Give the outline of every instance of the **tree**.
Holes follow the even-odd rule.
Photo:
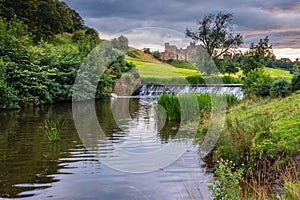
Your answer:
[[[233,29],[232,19],[233,15],[230,13],[224,13],[220,12],[216,15],[210,14],[205,16],[203,20],[198,22],[199,28],[194,32],[186,28],[186,36],[191,38],[196,42],[200,41],[202,46],[205,48],[210,56],[218,57],[227,52],[231,48],[240,47],[243,43],[243,37],[239,34],[235,35]]]
[[[144,47],[143,52],[147,54],[151,54],[150,49],[151,48],[145,48]]]
[[[253,56],[258,62],[261,59],[265,60],[269,58],[274,58],[273,50],[272,49],[272,45],[269,45],[269,39],[267,35],[264,39],[260,39],[258,43],[258,44],[251,43],[250,46],[249,51],[246,53],[251,56]]]
[[[294,73],[299,73],[300,71],[300,65],[299,58],[297,58],[294,63],[293,68]]]
[[[154,51],[152,54],[153,57],[159,60],[163,60],[161,58],[161,53],[158,51]]]
[[[42,38],[45,40],[51,39],[53,35],[58,34],[64,32],[68,32],[72,33],[79,30],[86,29],[83,20],[79,14],[75,11],[68,7],[67,4],[58,0],[9,0],[0,0],[0,16],[5,17],[8,21],[12,20],[16,17],[20,20],[24,22],[24,24],[28,26],[28,31],[32,33],[35,37],[35,42],[39,42]]]
[[[236,74],[239,70],[239,64],[236,60],[235,58],[225,58],[225,57],[222,59],[215,59],[215,62],[220,72],[220,73],[224,74],[228,73],[229,75],[232,74]]]
[[[117,49],[127,52],[129,48],[128,45],[128,39],[122,35],[120,37],[112,39],[111,42],[112,46]]]
[[[273,55],[272,45],[269,45],[269,39],[267,35],[264,39],[260,39],[258,43],[258,44],[251,43],[250,46],[249,51],[245,53],[245,55],[242,61],[241,69],[242,69],[245,75],[252,70],[266,66],[268,66],[275,58],[274,53]]]

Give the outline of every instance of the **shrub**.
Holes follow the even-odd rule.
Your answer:
[[[223,76],[222,79],[224,84],[239,84],[243,82],[240,80],[240,79],[232,77],[233,76]]]
[[[269,96],[270,94],[271,85],[273,81],[269,74],[265,74],[263,70],[259,68],[260,69],[255,69],[249,72],[244,78],[244,84],[242,88],[246,95],[250,95],[248,96],[254,95],[264,97]]]
[[[291,84],[289,83],[284,79],[279,79],[281,80],[276,80],[272,83],[270,91],[270,95],[273,97],[285,97],[289,95],[291,91]]]
[[[292,90],[295,91],[300,89],[300,73],[298,72],[299,73],[295,73],[292,79]]]
[[[132,58],[138,58],[138,57],[135,51],[131,51],[127,52],[127,55],[131,57]]]
[[[187,78],[186,76],[186,80],[191,84],[205,84],[205,80],[200,76],[188,76]]]
[[[300,181],[294,182],[296,183],[289,181],[284,183],[284,198],[282,199],[287,200],[293,200],[300,199]]]
[[[231,161],[225,161],[221,160],[216,168],[215,173],[217,177],[218,178],[214,179],[213,184],[208,186],[210,187],[209,188],[212,192],[212,196],[217,200],[221,200],[225,199],[236,200],[240,199],[239,196],[240,190],[241,192],[240,182],[242,178],[244,172],[243,168],[237,168],[236,170],[235,164]]]

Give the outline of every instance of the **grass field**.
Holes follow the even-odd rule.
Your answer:
[[[128,62],[131,62],[136,65],[142,79],[145,78],[158,78],[162,79],[175,78],[182,78],[180,79],[190,76],[201,76],[198,71],[190,69],[177,68],[168,64],[160,63],[143,62],[143,61],[127,59]]]
[[[289,71],[285,70],[270,68],[265,68],[266,73],[271,74],[269,75],[273,78],[283,78],[289,81],[291,81],[293,75],[292,74],[291,75]]]
[[[140,74],[142,81],[147,79],[147,82],[154,82],[157,80],[163,80],[162,83],[180,83],[177,80],[188,77],[200,77],[203,75],[194,69],[185,68],[186,63],[182,62],[177,62],[173,61],[173,64],[181,65],[183,66],[174,66],[157,60],[150,55],[146,54],[142,51],[138,50],[133,51],[135,58],[128,56],[126,58],[128,62],[135,64]],[[289,71],[285,70],[270,68],[265,68],[265,72],[273,78],[279,79],[283,78],[289,81],[293,78]],[[242,71],[240,71],[236,74],[231,74],[230,76],[237,79],[242,76]],[[224,75],[220,74],[221,77],[229,75],[227,74]]]

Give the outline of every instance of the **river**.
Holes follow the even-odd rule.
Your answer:
[[[137,173],[123,172],[107,166],[99,157],[90,152],[81,139],[76,129],[73,118],[71,103],[56,103],[56,104],[15,111],[1,111],[0,116],[0,198],[39,199],[102,199],[106,200],[115,199],[125,200],[142,199],[211,199],[210,193],[206,187],[212,175],[207,174],[202,166],[203,162],[200,158],[197,145],[191,145],[185,153],[167,167],[157,169],[151,172]],[[178,128],[176,123],[166,123],[161,130],[157,125],[152,100],[138,99],[130,99],[128,110],[130,115],[128,120],[123,120],[122,126],[126,127],[126,131],[116,123],[112,110],[112,99],[104,99],[96,102],[96,111],[99,123],[105,134],[105,139],[94,141],[99,143],[98,151],[104,155],[109,153],[106,147],[102,149],[103,143],[117,144],[128,151],[143,153],[152,152],[164,147],[171,142],[184,142],[173,138]],[[44,120],[53,119],[63,119],[65,123],[61,140],[57,142],[50,142],[43,131]],[[136,137],[137,127],[140,134],[143,129],[152,134]],[[123,99],[117,99],[121,110],[123,102],[129,102]]]

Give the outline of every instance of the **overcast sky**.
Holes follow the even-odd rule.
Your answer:
[[[78,12],[84,19],[86,24],[93,27],[105,37],[135,28],[150,27],[157,27],[173,29],[183,33],[187,27],[189,28],[196,29],[196,24],[197,20],[202,19],[204,15],[211,13],[216,13],[220,11],[234,13],[233,21],[236,33],[241,33],[244,37],[244,47],[249,47],[250,42],[256,42],[267,35],[270,37],[270,43],[274,45],[274,48],[300,48],[300,2],[296,0],[238,0],[64,0],[67,4]]]

